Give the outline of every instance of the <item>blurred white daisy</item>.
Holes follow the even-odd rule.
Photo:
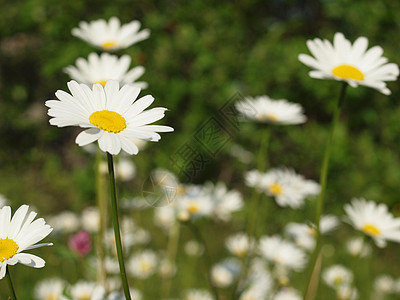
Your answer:
[[[35,299],[40,300],[67,300],[68,298],[64,296],[63,295],[63,291],[65,286],[65,282],[62,280],[58,278],[51,278],[43,280],[36,284],[34,292],[35,296]]]
[[[183,221],[182,215],[186,215],[190,218],[206,217],[211,215],[215,206],[209,191],[204,186],[196,185],[186,185],[185,190],[183,195],[178,195],[177,200],[177,208],[179,216],[178,217]]]
[[[185,253],[189,256],[201,256],[204,252],[204,246],[197,241],[195,240],[189,240],[189,241],[185,243],[184,247]]]
[[[236,190],[228,190],[226,186],[223,182],[219,182],[214,186],[211,182],[205,187],[210,190],[211,197],[214,205],[214,209],[213,209],[215,217],[219,220],[226,221],[230,221],[232,213],[236,212],[242,209],[244,204],[243,202],[242,195]]]
[[[158,270],[158,274],[162,277],[171,277],[175,275],[176,274],[177,268],[176,264],[170,260],[166,258],[163,258],[159,263]]]
[[[79,216],[75,213],[71,211],[64,211],[56,215],[48,217],[48,223],[53,227],[54,231],[54,233],[70,233],[74,232],[79,229],[80,223]]]
[[[336,264],[336,265],[331,266],[323,271],[322,276],[323,279],[326,284],[336,290],[341,286],[344,285],[348,285],[352,283],[353,279],[353,273],[347,268],[341,265]]]
[[[96,20],[89,23],[82,21],[79,24],[79,28],[72,28],[72,35],[77,37],[95,46],[107,51],[111,51],[126,48],[138,42],[148,38],[150,34],[150,30],[146,29],[139,31],[141,25],[139,21],[135,20],[121,26],[120,21],[117,17],[111,17],[108,22],[108,23],[103,19]]]
[[[259,250],[261,255],[268,261],[278,267],[281,267],[285,269],[299,271],[303,270],[307,262],[307,256],[303,250],[292,243],[283,239],[277,235],[272,236],[264,236],[260,238],[259,245]]]
[[[388,211],[388,207],[384,204],[378,204],[373,201],[368,201],[362,198],[358,199],[356,198],[352,200],[351,204],[346,204],[344,207],[349,222],[354,228],[359,230],[369,236],[374,240],[378,247],[386,247],[386,240],[397,242],[400,242],[400,218],[396,218]]]
[[[208,290],[198,289],[191,289],[186,291],[185,291],[184,295],[183,300],[214,300],[214,298],[210,293]]]
[[[353,238],[347,241],[346,244],[346,248],[347,250],[352,256],[357,257],[365,257],[371,254],[372,250],[371,246],[361,237],[356,237],[358,238]]]
[[[303,112],[302,106],[296,103],[291,103],[284,99],[276,100],[272,99],[265,95],[254,98],[246,98],[245,100],[237,102],[235,106],[239,113],[240,113],[246,118],[261,122],[282,125],[292,125],[305,123],[307,119]]]
[[[130,70],[129,69],[131,63],[131,59],[127,54],[120,57],[106,53],[99,55],[95,53],[90,53],[87,60],[80,58],[76,59],[75,66],[67,66],[64,70],[71,78],[79,83],[87,84],[91,87],[94,83],[99,83],[104,86],[108,80],[116,80],[122,85],[128,84],[142,89],[147,87],[147,82],[136,82],[137,79],[144,74],[145,70],[143,66],[137,66]]]
[[[299,300],[303,299],[303,298],[299,292],[293,288],[289,287],[285,287],[278,291],[278,293],[271,299],[274,300]]]
[[[337,298],[337,299],[350,300],[354,300],[358,299],[358,291],[355,287],[350,284],[343,284],[339,286],[340,287],[336,290]]]
[[[216,286],[220,288],[224,288],[230,286],[238,276],[240,271],[240,263],[237,259],[233,258],[228,258],[213,266],[211,270],[211,277],[212,283]]]
[[[269,299],[268,295],[270,295],[274,292],[272,291],[273,285],[273,280],[271,275],[268,269],[265,265],[264,261],[259,258],[254,258],[250,264],[249,275],[247,279],[246,286],[245,290],[241,294],[239,300],[262,300]]]
[[[382,294],[390,294],[395,292],[395,281],[393,277],[389,275],[385,274],[382,274],[377,277],[374,282],[374,288],[377,293]]]
[[[122,292],[116,291],[112,292],[104,299],[107,300],[126,300],[126,299],[125,295]],[[131,299],[138,300],[142,300],[143,298],[142,293],[138,290],[130,287],[130,289],[129,287]]]
[[[81,219],[82,228],[85,230],[89,232],[94,233],[98,232],[100,225],[100,212],[98,208],[93,206],[91,207],[84,208],[81,214]]]
[[[131,275],[136,278],[142,279],[146,279],[152,275],[156,272],[159,259],[154,251],[148,250],[143,250],[145,251],[138,252],[132,255],[129,260],[127,264],[127,268]]]
[[[245,257],[251,248],[255,245],[255,241],[247,235],[244,233],[238,233],[228,237],[225,241],[225,245],[229,252],[236,256],[241,258]]]
[[[78,281],[78,282],[71,286],[70,288],[70,292],[72,300],[103,300],[105,295],[105,288],[99,285],[95,282],[83,281]]]
[[[14,265],[19,263],[36,268],[43,268],[46,262],[41,258],[35,255],[23,252],[25,251],[45,246],[53,245],[50,243],[46,243],[36,244],[50,234],[53,229],[41,218],[34,220],[37,214],[34,212],[28,212],[29,205],[21,205],[15,212],[11,219],[11,206],[5,206],[0,209],[0,280],[5,276],[7,265]]]
[[[386,87],[385,81],[395,81],[400,72],[397,64],[391,63],[387,63],[387,58],[383,57],[383,49],[379,46],[375,46],[367,50],[368,44],[368,39],[364,37],[359,37],[352,46],[350,41],[346,39],[342,33],[335,33],[333,44],[328,41],[317,38],[307,41],[307,46],[313,56],[302,54],[299,55],[299,60],[306,65],[314,69],[309,73],[310,77],[322,79],[332,79],[347,82],[350,86],[355,87],[362,85],[374,88],[384,94],[388,95],[392,92]]]
[[[151,95],[147,95],[137,100],[136,99],[140,92],[139,88],[126,85],[120,89],[118,81],[109,80],[104,87],[99,84],[95,84],[92,89],[83,84],[79,84],[75,81],[71,81],[67,84],[72,94],[59,90],[55,93],[59,100],[48,100],[45,105],[49,107],[48,113],[51,117],[50,124],[60,127],[71,126],[79,126],[86,129],[79,134],[76,139],[76,143],[80,146],[84,146],[93,142],[98,141],[99,146],[102,151],[115,155],[119,153],[121,149],[130,154],[137,154],[139,150],[133,140],[134,138],[152,141],[158,141],[162,137],[156,132],[168,132],[173,131],[173,127],[158,125],[148,125],[164,117],[166,108],[159,107],[145,110],[155,100]]]
[[[254,187],[270,196],[274,197],[276,202],[279,206],[286,207],[288,206],[295,209],[302,207],[304,203],[304,199],[310,196],[314,196],[319,194],[320,190],[319,184],[311,180],[305,179],[302,175],[296,174],[293,170],[285,168],[277,168],[275,169],[271,169],[265,173],[260,173],[257,171],[250,171],[246,176],[246,180],[247,184]]]

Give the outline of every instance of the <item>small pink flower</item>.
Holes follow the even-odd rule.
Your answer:
[[[83,230],[82,230],[77,233],[69,238],[68,244],[70,249],[80,255],[84,256],[88,254],[91,250],[92,246],[91,238],[89,233]]]

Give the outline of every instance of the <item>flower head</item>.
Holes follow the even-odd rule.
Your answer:
[[[157,265],[159,260],[157,256],[154,251],[148,250],[144,250],[146,251],[139,252],[133,255],[130,259],[127,266],[129,271],[134,278],[144,279],[148,278],[155,273],[157,269]]]
[[[150,34],[150,29],[145,29],[139,32],[140,25],[141,25],[139,21],[135,20],[121,26],[120,21],[116,16],[109,19],[108,23],[103,19],[96,20],[89,23],[82,21],[79,24],[79,28],[73,28],[71,34],[95,46],[107,51],[111,51],[126,48],[140,41],[148,38]]]
[[[11,210],[10,206],[5,206],[0,209],[0,280],[5,276],[7,265],[14,265],[19,263],[36,268],[43,268],[46,262],[41,258],[35,255],[23,252],[23,251],[46,246],[53,245],[50,243],[35,244],[45,238],[53,229],[46,223],[42,217],[34,221],[37,214],[33,212],[28,213],[29,205],[22,205],[17,210],[11,219]]]
[[[40,281],[35,287],[35,299],[42,300],[52,299],[57,300],[68,300],[68,298],[64,296],[63,297],[63,292],[65,285],[64,281],[58,278],[51,278]]]
[[[353,199],[351,204],[346,204],[344,207],[349,223],[356,229],[361,231],[372,238],[379,247],[383,247],[386,246],[386,240],[400,242],[400,218],[395,218],[392,214],[388,212],[388,207],[384,204],[378,204],[373,201],[368,201],[362,198],[358,199]]]
[[[76,143],[80,146],[84,146],[98,140],[99,147],[103,151],[115,155],[119,153],[121,149],[130,154],[138,154],[138,148],[132,139],[139,139],[151,141],[157,141],[162,137],[156,132],[168,132],[173,131],[173,127],[157,125],[148,125],[164,117],[166,108],[159,107],[144,111],[154,100],[153,96],[147,95],[137,100],[136,99],[140,92],[139,88],[128,85],[125,85],[120,89],[118,81],[109,80],[104,87],[100,84],[94,84],[92,89],[83,84],[79,84],[75,81],[71,81],[67,84],[72,94],[59,90],[56,93],[56,97],[60,100],[50,100],[46,101],[46,106],[49,107],[48,113],[51,117],[50,124],[60,127],[71,126],[79,126],[86,129],[77,136]]]
[[[64,69],[64,72],[68,74],[72,79],[80,83],[83,83],[91,86],[95,83],[99,83],[103,85],[103,87],[108,80],[114,80],[119,81],[121,85],[128,84],[141,88],[146,88],[148,83],[135,81],[141,76],[142,76],[145,70],[143,66],[138,66],[128,71],[131,63],[131,59],[127,54],[120,57],[106,53],[99,55],[95,53],[90,53],[87,60],[79,57],[76,61],[76,66],[69,66]]]
[[[350,270],[345,267],[341,265],[333,265],[328,268],[323,272],[322,277],[325,283],[329,286],[337,290],[340,286],[344,285],[348,285],[352,283],[353,279],[353,274]]]
[[[300,104],[295,103],[291,103],[284,99],[274,100],[265,95],[263,96],[259,96],[255,98],[247,98],[244,100],[236,103],[236,109],[247,118],[258,121],[263,123],[267,123],[283,125],[288,125],[301,124],[305,122],[307,118],[303,113],[303,109]]]
[[[362,85],[374,88],[384,94],[388,95],[392,92],[386,87],[385,81],[395,81],[399,73],[399,69],[397,65],[393,63],[387,63],[387,58],[382,57],[383,49],[379,46],[375,46],[367,50],[368,44],[368,39],[364,37],[359,37],[352,46],[350,41],[346,39],[342,33],[335,33],[333,44],[326,40],[317,39],[307,41],[307,46],[314,57],[304,54],[299,54],[299,60],[306,65],[314,69],[309,73],[310,77],[322,79],[332,79],[347,82],[350,86],[356,87]]]

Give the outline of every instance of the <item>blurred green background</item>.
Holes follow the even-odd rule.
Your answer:
[[[265,94],[275,99],[284,98],[302,105],[310,121],[301,126],[271,128],[270,166],[288,166],[311,179],[317,180],[334,102],[341,88],[338,82],[311,79],[307,74],[309,69],[298,61],[298,53],[308,53],[305,40],[316,37],[332,40],[334,32],[343,32],[350,41],[365,35],[372,45],[380,45],[391,62],[399,63],[400,2],[396,0],[339,0],[207,1],[128,1],[124,0],[68,1],[40,0],[2,1],[0,12],[0,193],[10,199],[14,208],[23,203],[35,206],[43,216],[55,213],[67,208],[77,211],[94,202],[93,159],[73,143],[79,129],[49,126],[44,101],[54,98],[56,89],[66,90],[67,75],[61,69],[96,50],[69,33],[82,20],[90,21],[117,15],[124,24],[134,19],[141,20],[142,27],[151,29],[151,37],[121,52],[131,55],[134,65],[143,65],[147,70],[141,78],[150,85],[142,94],[152,94],[156,100],[154,105],[170,108],[161,123],[175,127],[175,132],[162,135],[161,141],[150,145],[133,158],[138,168],[137,178],[126,190],[140,195],[141,186],[153,168],[162,167],[175,171],[170,159],[180,146],[191,140],[196,130],[235,95],[254,96]],[[395,215],[400,215],[399,191],[400,173],[399,143],[400,129],[398,100],[400,93],[398,82],[392,82],[387,84],[393,95],[387,96],[366,87],[349,88],[334,142],[325,211],[341,215],[343,205],[353,197],[363,197],[388,204]],[[248,195],[249,191],[243,186],[243,172],[255,168],[255,163],[242,163],[229,154],[230,145],[237,144],[256,154],[259,143],[261,127],[251,123],[244,123],[232,135],[232,140],[208,162],[202,170],[189,180],[194,183],[221,180]],[[378,250],[374,263],[377,270],[399,276],[399,246],[391,245],[386,250]],[[16,266],[17,272],[42,277],[52,271]],[[289,222],[282,213],[271,227],[280,230],[279,224]],[[313,218],[313,210],[308,210],[301,219],[297,214],[297,221]],[[362,275],[370,286],[374,273]],[[5,282],[0,283],[0,292],[6,290]],[[22,278],[16,285],[23,285]]]

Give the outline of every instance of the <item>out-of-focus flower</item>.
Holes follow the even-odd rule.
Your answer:
[[[240,269],[240,263],[237,259],[233,258],[228,258],[217,264],[212,267],[211,272],[211,279],[214,285],[221,288],[227,287],[231,285],[237,277],[239,275]]]
[[[245,257],[250,249],[255,246],[255,241],[247,235],[244,233],[238,233],[228,237],[225,242],[225,245],[228,250],[234,255],[240,257]]]
[[[164,258],[166,259],[162,259],[159,263],[158,272],[161,277],[171,277],[175,275],[177,270],[177,266],[172,262],[168,259]]]
[[[301,295],[298,291],[293,288],[289,287],[284,287],[286,288],[282,288],[272,299],[273,300],[299,300],[303,299]]]
[[[64,72],[68,74],[71,78],[79,83],[86,84],[90,86],[95,83],[99,83],[104,86],[108,80],[116,80],[122,85],[129,84],[142,89],[147,87],[147,82],[135,82],[145,71],[144,67],[138,66],[128,71],[131,63],[131,59],[127,54],[120,57],[106,53],[99,55],[95,53],[90,53],[87,60],[79,57],[76,61],[75,66],[69,66],[64,68]]]
[[[386,240],[397,242],[400,242],[400,218],[396,218],[388,211],[388,207],[384,204],[378,204],[373,201],[368,201],[362,198],[359,199],[353,198],[351,204],[346,204],[344,207],[349,222],[354,228],[363,232],[374,240],[378,247],[386,247]]]
[[[349,284],[341,284],[336,291],[337,297],[338,299],[349,300],[354,300],[358,299],[358,291],[356,288]]]
[[[108,23],[103,19],[96,20],[89,23],[82,21],[79,24],[79,28],[73,28],[71,34],[95,46],[107,51],[111,51],[126,48],[140,41],[148,38],[150,34],[150,30],[146,29],[139,31],[140,25],[141,25],[139,21],[135,20],[121,26],[120,21],[116,16],[109,19]]]
[[[250,163],[253,159],[254,157],[253,153],[245,149],[241,146],[237,144],[233,144],[229,150],[229,151],[232,156],[236,158],[243,163],[246,164]]]
[[[35,299],[40,300],[69,300],[64,296],[63,295],[63,291],[65,286],[65,282],[62,280],[58,278],[51,278],[43,280],[36,284],[34,292],[35,296]]]
[[[322,277],[325,283],[329,286],[336,290],[341,286],[344,285],[348,285],[352,283],[353,279],[353,273],[347,268],[341,265],[334,265],[324,270],[323,274],[322,272]]]
[[[277,169],[272,169],[265,173],[261,173],[257,171],[251,171],[246,174],[246,184],[257,189],[262,191],[268,195],[274,197],[276,202],[280,206],[285,207],[289,206],[289,207],[297,209],[303,206],[306,197],[318,195],[320,191],[320,187],[319,184],[311,180],[305,179],[302,175],[296,174],[293,170],[284,168],[279,168]]]
[[[247,98],[244,100],[236,103],[236,109],[246,118],[260,122],[281,125],[292,125],[305,123],[307,119],[303,112],[302,106],[296,103],[291,103],[284,99],[276,100],[272,99],[265,95],[254,98]]]
[[[136,278],[142,279],[146,279],[155,273],[157,266],[159,260],[157,256],[154,251],[148,250],[143,250],[145,251],[135,253],[133,256],[131,256],[127,264],[127,268],[131,275]]]
[[[399,69],[397,65],[393,63],[387,63],[388,59],[382,56],[383,50],[380,46],[375,46],[368,50],[368,39],[364,37],[360,37],[355,41],[353,45],[346,39],[342,33],[335,33],[333,45],[327,40],[322,41],[321,39],[317,38],[307,41],[307,46],[314,57],[304,54],[299,54],[299,60],[314,70],[309,72],[310,77],[321,79],[332,79],[347,82],[350,86],[355,87],[362,85],[374,88],[384,94],[388,95],[392,92],[386,87],[385,81],[395,81],[399,73]]]
[[[54,232],[57,233],[70,233],[74,232],[79,228],[80,224],[79,218],[76,213],[75,213],[71,211],[64,211],[56,215],[48,217],[48,223],[54,228]]]
[[[89,233],[83,230],[82,230],[77,233],[71,236],[68,241],[68,245],[71,250],[82,256],[85,256],[91,251],[92,247],[92,243],[91,238]]]
[[[393,277],[386,274],[382,274],[377,277],[374,282],[374,290],[380,294],[390,294],[395,292],[395,281]]]
[[[72,299],[73,300],[103,300],[105,295],[105,289],[101,286],[94,282],[83,281],[79,281],[70,287],[70,292]]]
[[[189,240],[189,241],[185,243],[184,249],[186,254],[190,256],[200,256],[202,255],[204,251],[204,247],[198,242],[195,240]]]
[[[209,291],[201,289],[191,289],[186,291],[185,291],[184,295],[183,300],[214,300],[214,298],[210,293]]]
[[[88,207],[84,209],[83,210],[81,214],[81,220],[82,228],[87,231],[93,233],[94,233],[98,232],[100,225],[100,213],[98,208],[96,207]]]
[[[104,299],[107,300],[126,300],[126,298],[124,294],[118,291],[115,291],[111,293]],[[133,288],[129,288],[130,292],[131,299],[138,300],[142,300],[143,298],[142,293],[138,290]]]
[[[174,224],[176,220],[176,214],[175,209],[172,204],[168,206],[164,206],[155,208],[154,211],[154,223],[158,226],[167,231],[169,231],[172,227]]]
[[[277,235],[272,236],[265,236],[261,237],[259,244],[259,250],[261,255],[268,261],[278,267],[290,270],[301,271],[305,266],[307,262],[307,257],[303,250],[292,243],[283,239]]]
[[[43,218],[40,218],[34,221],[37,214],[33,212],[28,213],[29,205],[21,205],[15,212],[11,219],[11,206],[3,206],[0,210],[0,280],[5,276],[7,266],[19,263],[36,268],[43,268],[46,262],[41,258],[35,255],[23,252],[25,251],[45,246],[53,245],[51,243],[46,243],[36,244],[50,234],[53,229],[50,225],[46,224]]]
[[[230,220],[232,213],[236,212],[242,209],[243,205],[244,205],[243,201],[242,196],[238,191],[234,190],[228,190],[225,184],[219,181],[215,186],[210,183],[205,187],[210,190],[210,194],[214,205],[213,211],[216,218],[225,222]]]
[[[247,279],[246,289],[242,293],[239,299],[242,300],[263,300],[268,299],[268,295],[272,293],[273,281],[272,277],[264,263],[260,258],[256,258],[251,261],[249,272],[249,276]]]
[[[184,195],[176,197],[178,214],[187,213],[189,217],[195,218],[211,216],[213,212],[214,204],[211,197],[209,191],[202,186],[194,185],[186,185]]]
[[[99,84],[95,84],[92,89],[83,84],[79,84],[75,81],[71,81],[67,84],[72,94],[59,90],[55,93],[59,100],[50,100],[46,101],[46,106],[49,107],[48,115],[52,117],[49,124],[60,127],[73,126],[77,126],[87,128],[78,135],[75,142],[80,146],[84,146],[93,142],[98,141],[99,146],[102,151],[115,155],[119,154],[121,149],[130,154],[137,154],[139,150],[133,139],[141,139],[151,141],[158,141],[162,137],[156,132],[168,132],[173,131],[173,127],[158,125],[148,125],[164,117],[166,108],[158,107],[144,111],[155,100],[150,94],[136,100],[140,92],[139,88],[126,85],[120,89],[118,81],[109,80],[104,87]]]
[[[349,253],[353,256],[358,257],[356,256],[363,257],[370,255],[372,251],[372,249],[370,245],[364,241],[364,239],[360,237],[356,238],[352,238],[346,243],[346,247]]]

